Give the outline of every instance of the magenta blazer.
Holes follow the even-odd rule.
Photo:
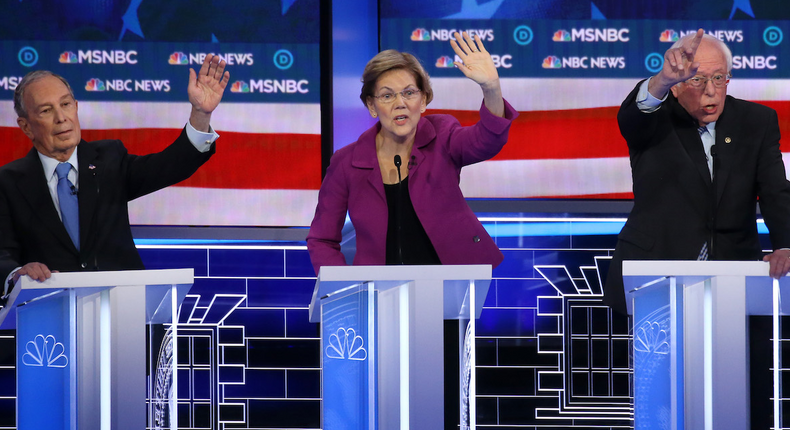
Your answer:
[[[505,100],[505,118],[496,117],[483,105],[480,110],[480,122],[468,127],[462,127],[457,119],[449,115],[430,115],[422,117],[418,123],[411,160],[404,160],[404,167],[409,166],[408,190],[416,213],[443,264],[490,264],[495,267],[503,260],[503,255],[467,204],[459,186],[461,167],[493,158],[507,142],[509,127],[519,113]],[[339,150],[334,154],[319,192],[317,208],[307,238],[307,246],[316,274],[321,266],[347,265],[340,251],[341,232],[347,211],[356,232],[356,252],[353,265],[385,265],[388,209],[383,182],[376,154],[375,138],[382,125],[378,123],[361,135],[357,141]]]

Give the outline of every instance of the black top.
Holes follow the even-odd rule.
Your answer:
[[[386,244],[386,265],[404,264],[411,265],[437,265],[441,262],[413,207],[408,190],[408,176],[399,184],[384,184],[388,207],[388,226]]]

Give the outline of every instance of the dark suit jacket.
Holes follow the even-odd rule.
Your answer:
[[[130,155],[120,140],[81,141],[78,147],[79,183],[80,251],[76,249],[58,216],[46,183],[42,166],[36,150],[32,149],[27,155],[0,168],[0,283],[15,268],[30,262],[41,262],[53,270],[63,271],[144,269],[143,264],[133,242],[128,215],[129,201],[186,179],[211,157],[215,148],[202,154],[192,145],[183,129],[180,136],[162,152],[143,156]]]
[[[638,85],[622,104],[618,114],[619,128],[628,145],[633,179],[634,206],[619,236],[606,284],[604,301],[615,310],[624,313],[626,308],[621,271],[623,260],[697,260],[702,244],[708,241],[710,260],[757,260],[762,258],[756,223],[756,203],[759,197],[760,209],[768,228],[773,249],[790,247],[790,184],[787,180],[779,146],[780,135],[776,111],[768,107],[727,96],[723,111],[716,124],[716,140],[714,148],[714,179],[711,180],[696,122],[682,107],[671,92],[658,110],[652,113],[642,113],[635,102]]]

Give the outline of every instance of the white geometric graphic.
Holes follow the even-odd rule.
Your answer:
[[[172,324],[166,331],[159,350],[155,381],[154,392],[151,396],[150,400],[153,405],[152,429],[159,430],[169,428],[169,424],[172,418],[170,413],[169,404],[169,399],[173,398],[173,372],[175,363],[173,360],[173,350],[174,346],[173,329]]]
[[[26,345],[26,351],[22,358],[23,364],[27,366],[64,368],[68,365],[68,358],[65,354],[65,349],[63,344],[56,341],[55,337],[51,335],[45,336],[40,334],[35,337],[33,341],[28,341]]]
[[[355,331],[352,327],[347,329],[340,327],[335,334],[329,335],[329,345],[325,348],[327,358],[358,360],[360,361],[367,359],[367,352],[363,345],[364,341],[361,336],[357,336]]]

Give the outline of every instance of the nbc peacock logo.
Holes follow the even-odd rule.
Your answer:
[[[231,88],[231,92],[236,93],[248,93],[250,92],[250,88],[248,84],[244,81],[239,80],[233,83]]]
[[[435,66],[438,68],[450,68],[454,67],[453,60],[448,56],[443,56],[436,60]]]
[[[552,40],[555,42],[567,42],[571,41],[571,36],[569,32],[563,29],[561,29],[554,32]]]
[[[183,52],[179,52],[177,51],[172,53],[169,57],[168,62],[171,65],[186,65],[188,64],[188,60],[187,55],[186,56]]]
[[[65,64],[70,64],[77,63],[78,61],[77,57],[73,52],[69,51],[65,51],[59,55],[59,62]]]
[[[106,87],[104,82],[101,79],[93,78],[86,82],[85,90],[91,92],[99,92],[106,91]]]
[[[430,33],[425,29],[421,28],[417,28],[412,32],[411,36],[411,40],[414,41],[430,41],[431,39]]]
[[[669,29],[662,31],[659,41],[664,42],[675,42],[679,40],[679,36],[677,32],[673,30]]]
[[[543,60],[542,67],[545,69],[553,69],[562,68],[562,65],[560,60],[557,56],[550,55]]]
[[[364,361],[367,357],[367,352],[364,346],[364,340],[361,336],[357,335],[353,328],[344,328],[340,327],[337,331],[329,336],[328,345],[325,349],[326,357],[336,359],[345,359],[359,361]]]
[[[38,367],[45,367],[64,368],[68,366],[69,360],[65,353],[65,348],[63,343],[56,341],[55,336],[38,334],[32,341],[28,341],[25,346],[25,352],[22,357],[22,362],[25,366]]]

